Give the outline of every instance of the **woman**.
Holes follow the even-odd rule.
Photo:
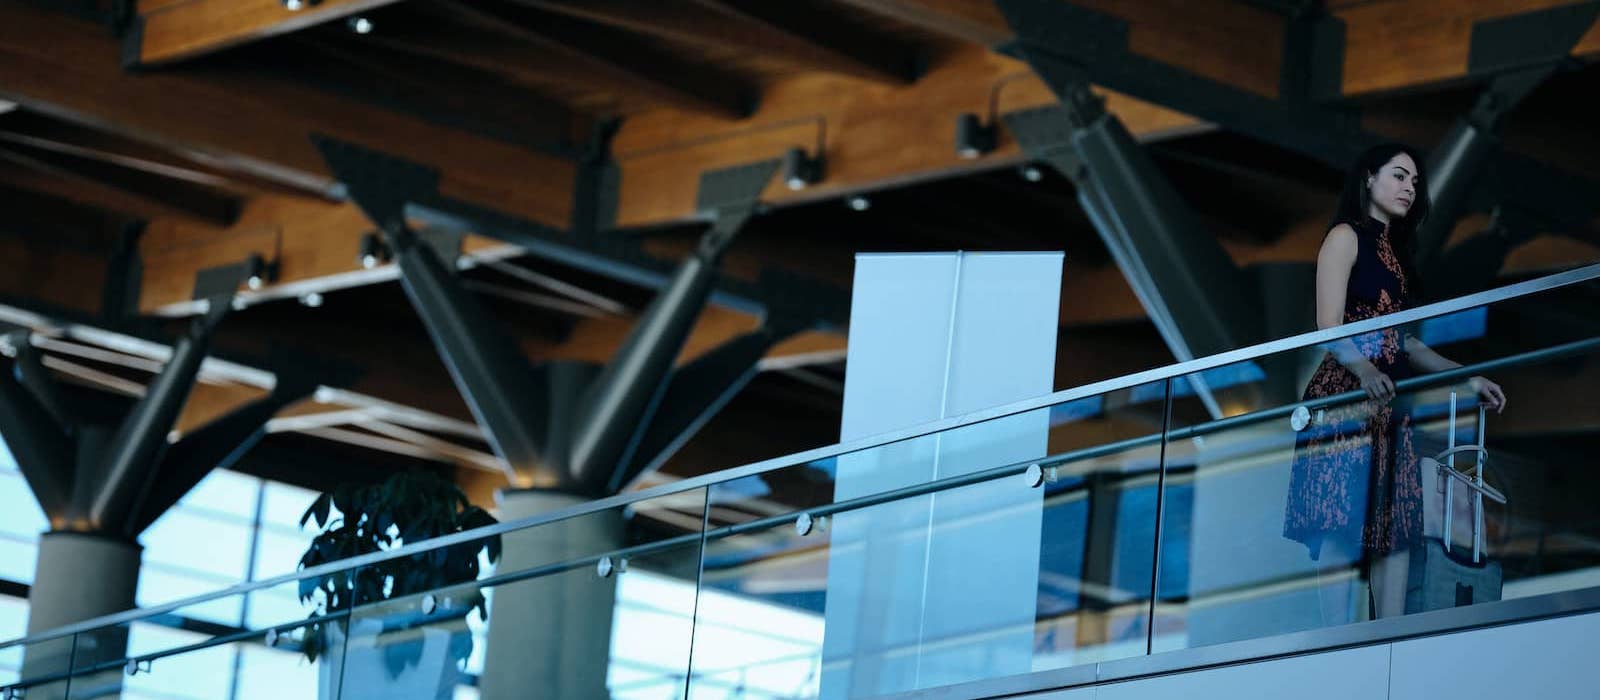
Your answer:
[[[1408,547],[1421,538],[1423,514],[1419,464],[1411,436],[1411,416],[1390,404],[1395,397],[1395,382],[1414,375],[1460,367],[1398,327],[1335,341],[1303,393],[1307,400],[1363,389],[1370,400],[1330,411],[1302,434],[1293,463],[1284,528],[1284,536],[1307,545],[1311,558],[1323,562],[1324,572],[1367,558],[1373,614],[1382,617],[1403,614],[1408,571]],[[1367,150],[1349,171],[1333,222],[1319,253],[1316,274],[1316,321],[1322,329],[1402,311],[1418,296],[1418,283],[1411,255],[1414,234],[1430,208],[1420,157],[1406,146],[1387,144]],[[1322,589],[1325,624],[1351,622],[1347,597],[1326,586]],[[1505,395],[1497,384],[1477,375],[1469,381],[1484,403],[1498,411],[1506,405]]]

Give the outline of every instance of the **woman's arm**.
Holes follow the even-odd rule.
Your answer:
[[[1462,367],[1460,363],[1448,359],[1439,354],[1413,335],[1407,334],[1405,338],[1405,349],[1413,366],[1425,372],[1431,373]],[[1483,376],[1479,375],[1469,378],[1469,384],[1485,403],[1498,412],[1502,412],[1506,404],[1506,398],[1501,386]]]
[[[1350,274],[1357,257],[1359,242],[1355,232],[1348,224],[1339,224],[1332,229],[1326,237],[1319,252],[1316,275],[1316,321],[1319,329],[1331,328],[1342,324]],[[1394,396],[1393,382],[1373,365],[1348,337],[1329,343],[1329,348],[1338,361],[1358,377],[1363,388],[1372,398],[1387,401]]]

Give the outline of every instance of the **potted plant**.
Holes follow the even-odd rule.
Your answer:
[[[466,585],[480,577],[480,555],[492,563],[500,558],[500,538],[493,536],[299,581],[301,604],[316,605],[304,630],[302,651],[313,664],[320,656],[323,693],[337,698],[339,678],[347,688],[359,683],[364,695],[391,698],[450,698],[461,666],[472,650],[472,640],[464,619],[474,609],[487,620],[486,601],[477,588]],[[497,523],[496,519],[470,503],[456,484],[430,472],[414,471],[394,475],[380,485],[342,486],[317,498],[304,512],[299,525],[314,521],[320,530],[298,563],[303,569]],[[345,625],[322,618],[360,606]],[[408,604],[370,605],[408,598]],[[420,594],[434,594],[428,605],[420,603]]]

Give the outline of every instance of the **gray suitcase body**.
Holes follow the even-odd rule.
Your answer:
[[[1450,448],[1438,455],[1420,460],[1424,495],[1424,537],[1422,545],[1411,549],[1405,612],[1412,613],[1500,600],[1502,593],[1503,575],[1500,563],[1488,559],[1484,553],[1483,502],[1485,498],[1504,504],[1505,496],[1482,481],[1489,452],[1484,447],[1485,411],[1480,404],[1478,411],[1477,445],[1455,446],[1456,398],[1452,392],[1450,415]],[[1476,474],[1470,478],[1455,470],[1455,456],[1463,452],[1476,452],[1478,457]]]

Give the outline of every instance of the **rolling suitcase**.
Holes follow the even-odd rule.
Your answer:
[[[1449,447],[1436,456],[1423,458],[1420,465],[1424,500],[1424,536],[1421,546],[1411,549],[1405,612],[1412,613],[1500,600],[1503,578],[1500,562],[1489,561],[1485,555],[1484,498],[1505,505],[1505,495],[1484,482],[1488,453],[1484,445],[1486,411],[1482,405],[1478,406],[1477,440],[1475,445],[1456,446],[1456,393],[1450,395]],[[1477,467],[1471,475],[1456,469],[1456,455],[1469,452],[1477,455]],[[1458,535],[1471,544],[1457,546]]]

